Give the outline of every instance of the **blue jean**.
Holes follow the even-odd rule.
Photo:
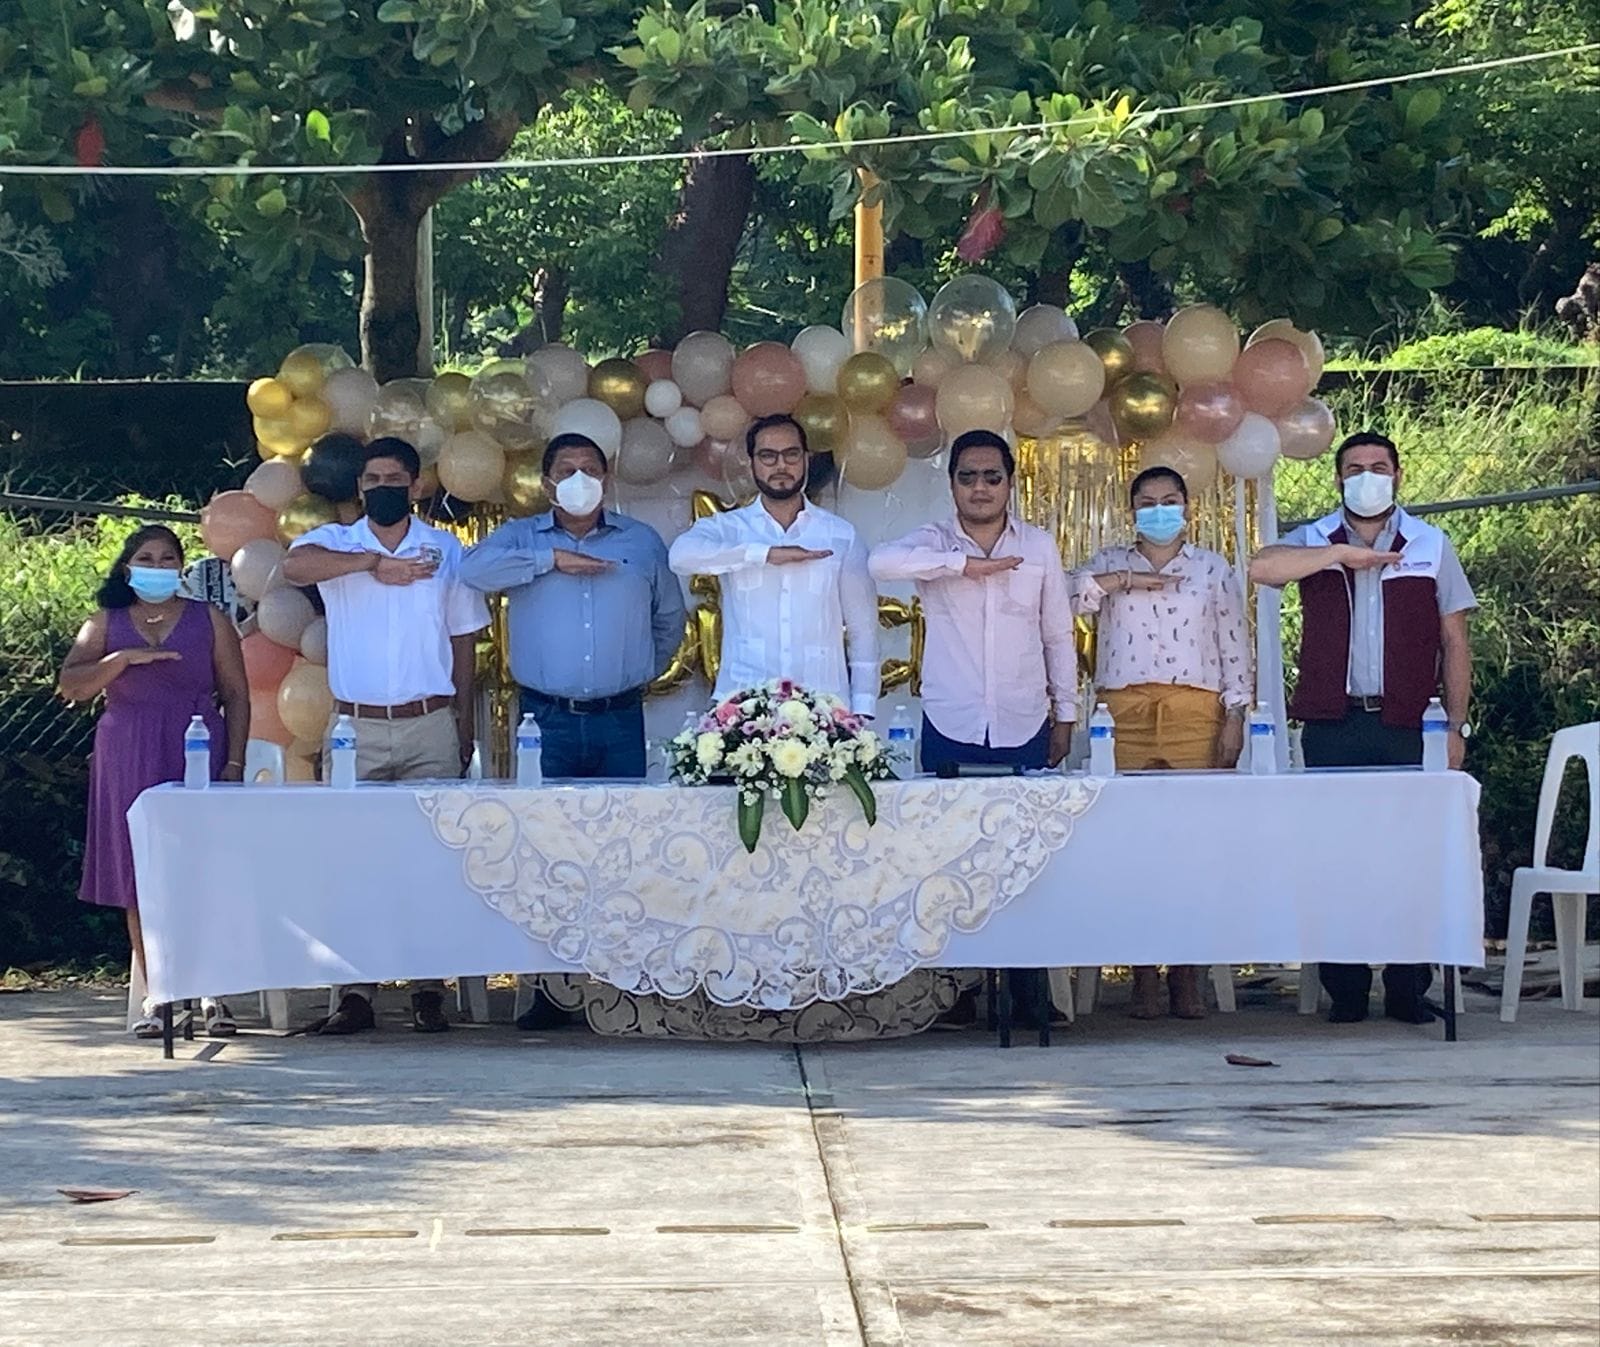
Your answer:
[[[951,739],[940,733],[924,713],[922,722],[921,767],[924,772],[937,773],[943,764],[993,764],[1019,767],[1025,770],[1044,769],[1048,764],[1050,721],[1046,720],[1034,736],[1021,745],[1010,747],[970,744]]]
[[[542,731],[542,769],[546,778],[587,779],[643,779],[646,775],[646,751],[642,703],[598,712],[573,712],[537,692],[524,688],[521,692],[522,713],[533,713]]]

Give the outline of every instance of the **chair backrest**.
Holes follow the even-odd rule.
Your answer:
[[[1588,832],[1581,869],[1586,872],[1600,872],[1600,721],[1558,729],[1552,740],[1539,795],[1534,852],[1534,866],[1547,867],[1549,843],[1555,812],[1567,763],[1575,758],[1585,762],[1588,788]]]
[[[473,750],[466,773],[466,779],[475,781],[484,779],[484,743],[475,740]]]
[[[243,774],[244,784],[283,784],[285,777],[285,756],[283,748],[276,743],[252,738],[247,741]]]

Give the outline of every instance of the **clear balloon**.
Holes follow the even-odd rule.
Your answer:
[[[304,487],[299,467],[294,463],[279,458],[261,463],[245,480],[244,489],[275,514],[304,491]]]
[[[432,380],[408,379],[392,380],[379,388],[372,415],[371,434],[373,438],[392,435],[412,442],[409,438],[417,424],[428,418],[426,395]]]
[[[1269,419],[1255,412],[1246,412],[1237,429],[1216,448],[1217,460],[1222,469],[1238,478],[1259,478],[1271,472],[1280,452],[1281,444],[1277,429]]]
[[[455,433],[444,443],[438,462],[439,481],[443,489],[463,502],[485,502],[500,492],[505,468],[505,451],[499,443],[481,430],[469,430]]]
[[[315,396],[319,392],[326,377],[327,372],[319,358],[301,348],[286,356],[277,373],[277,381],[288,389],[295,398]]]
[[[730,442],[741,438],[753,418],[737,396],[729,394],[710,399],[701,410],[701,422],[705,437],[712,440]]]
[[[902,376],[908,375],[916,359],[928,345],[928,308],[920,293],[908,283],[896,277],[879,277],[859,285],[847,300],[842,313],[840,329],[849,338],[853,352],[874,352],[887,358]]]
[[[838,383],[838,395],[853,414],[877,414],[886,410],[900,385],[900,376],[896,367],[886,356],[873,352],[859,352],[848,359],[840,369]]]
[[[568,347],[558,344],[551,344],[540,348],[527,357],[524,363],[526,369],[543,380],[550,399],[559,405],[588,395],[589,365],[580,354]]]
[[[730,342],[719,333],[701,331],[686,336],[673,353],[672,376],[679,386],[686,402],[700,408],[712,398],[730,392],[735,352]]]
[[[1078,340],[1079,334],[1076,322],[1061,308],[1052,304],[1037,304],[1021,312],[1017,320],[1011,347],[1025,358],[1030,358],[1041,349],[1056,342]]]
[[[1324,453],[1331,447],[1335,433],[1335,418],[1327,404],[1316,398],[1307,398],[1275,422],[1280,438],[1281,450],[1285,457],[1298,460],[1314,459]]]
[[[252,539],[241,546],[232,556],[229,563],[232,578],[236,591],[245,598],[254,601],[259,600],[267,591],[275,569],[280,565],[285,554],[285,548],[275,537]]]
[[[804,368],[807,391],[816,394],[832,394],[836,392],[838,371],[853,352],[851,340],[837,328],[824,325],[815,325],[803,329],[794,339],[790,349]]]
[[[925,458],[937,451],[942,440],[936,410],[937,394],[935,389],[910,383],[898,389],[889,408],[887,418],[889,427],[904,444],[911,457]]]
[[[240,490],[217,493],[201,511],[200,528],[203,541],[213,555],[226,559],[232,557],[239,549],[252,540],[275,538],[277,530],[277,516],[251,493]]]
[[[616,412],[606,404],[596,399],[582,398],[563,405],[555,415],[551,438],[561,434],[572,433],[584,435],[598,445],[609,460],[621,449],[622,423]]]
[[[645,395],[645,411],[652,417],[664,420],[683,405],[682,392],[670,377],[653,381],[648,384]]]
[[[1164,375],[1168,373],[1163,354],[1165,326],[1162,322],[1151,320],[1139,320],[1126,327],[1122,334],[1133,352],[1133,372],[1143,372]]]
[[[301,590],[293,587],[285,587],[270,590],[263,595],[256,608],[257,631],[270,640],[292,650],[297,649],[304,631],[316,615],[311,602]]]
[[[425,409],[446,433],[471,428],[472,407],[470,399],[471,378],[461,371],[449,371],[434,377],[425,394]]]
[[[1234,367],[1233,382],[1245,407],[1271,419],[1285,415],[1306,397],[1311,386],[1310,371],[1301,348],[1288,340],[1269,338],[1246,348],[1239,356]]]
[[[359,366],[334,371],[326,380],[320,395],[330,414],[329,428],[365,437],[368,433],[378,394],[378,384],[369,372]]]
[[[1188,384],[1180,391],[1175,420],[1176,426],[1190,437],[1211,444],[1219,443],[1233,433],[1244,415],[1245,408],[1233,386],[1227,383]]]
[[[813,454],[826,454],[834,452],[842,447],[849,433],[850,414],[842,399],[832,393],[812,393],[801,399],[793,414],[805,431],[808,447]]]
[[[632,360],[614,358],[601,361],[589,375],[588,396],[604,403],[616,413],[620,420],[627,420],[639,416],[644,411],[644,400],[648,382]]]
[[[904,470],[908,456],[906,446],[894,433],[884,417],[866,414],[852,417],[850,433],[846,445],[839,455],[840,472],[846,482],[860,489],[873,490],[885,488],[894,482]]]
[[[762,342],[752,346],[738,356],[733,366],[731,380],[733,395],[752,418],[790,413],[808,389],[808,374],[802,361],[786,346],[778,342]]]
[[[615,466],[615,474],[620,481],[634,485],[650,485],[664,480],[672,471],[676,456],[672,439],[660,423],[646,416],[628,421],[623,427],[621,447]]]
[[[301,636],[299,649],[302,657],[314,664],[326,665],[328,652],[327,638],[329,633],[325,616],[317,616],[307,625]]]
[[[971,273],[952,279],[939,290],[928,310],[929,333],[934,347],[966,362],[984,361],[1010,346],[1016,331],[1017,314],[1013,298],[1000,283],[985,275]]]
[[[1086,414],[1100,398],[1106,384],[1106,370],[1100,358],[1085,342],[1073,340],[1050,343],[1034,354],[1029,363],[1025,386],[1032,402],[1045,411],[1059,417],[1074,417]]]
[[[1200,304],[1182,309],[1168,321],[1163,341],[1163,356],[1170,376],[1179,384],[1225,382],[1229,380],[1240,349],[1239,333],[1232,321],[1223,311],[1212,305]]]
[[[468,398],[472,427],[484,433],[509,452],[527,451],[542,447],[545,437],[535,423],[542,402],[537,389],[530,381],[523,366],[507,361],[488,366],[471,379]]]
[[[1309,382],[1305,391],[1309,393],[1319,382],[1325,366],[1325,351],[1319,336],[1314,332],[1298,330],[1289,319],[1281,318],[1268,321],[1256,329],[1246,343],[1246,349],[1263,341],[1276,339],[1287,340],[1299,347],[1307,362]]]
[[[969,430],[984,429],[999,432],[1010,422],[1014,406],[1014,396],[1009,384],[992,370],[982,365],[965,365],[950,372],[940,383],[936,391],[936,416],[947,440]]]
[[[1165,467],[1177,472],[1183,479],[1192,498],[1211,489],[1216,483],[1218,468],[1216,447],[1181,434],[1175,427],[1167,432],[1144,443],[1140,449],[1139,468]]]
[[[310,739],[324,733],[333,710],[333,700],[325,667],[299,660],[284,678],[277,691],[278,716],[286,729],[297,738]]]

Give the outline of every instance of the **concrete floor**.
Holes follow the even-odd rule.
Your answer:
[[[0,996],[0,1344],[180,1347],[184,1344],[694,1344],[1419,1343],[1594,1344],[1600,1334],[1600,1030],[1596,1016],[1529,1002],[1518,1026],[1501,1026],[1486,998],[1471,998],[1460,1042],[1382,1021],[1341,1029],[1297,1017],[1283,996],[1247,998],[1238,1016],[1135,1026],[1112,1004],[1060,1034],[1055,1048],[998,1050],[976,1030],[868,1046],[802,1049],[608,1041],[575,1029],[533,1036],[500,1024],[418,1039],[395,1023],[355,1041],[287,1039],[249,1031],[225,1045],[181,1044],[177,1062],[119,1035],[116,998],[67,992]],[[54,1191],[69,1186],[138,1189],[123,1201],[75,1207]],[[1271,1058],[1274,1070],[1228,1066],[1227,1051]]]

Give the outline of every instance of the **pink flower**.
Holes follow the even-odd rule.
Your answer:
[[[791,679],[786,678],[779,680],[778,689],[778,695],[780,699],[787,700],[793,695],[795,685]]]
[[[990,204],[991,194],[987,183],[979,194],[974,209],[967,222],[957,245],[958,257],[969,263],[977,263],[999,246],[1006,236],[1006,226],[1003,213],[999,208]]]
[[[720,727],[726,727],[738,721],[742,713],[738,703],[729,701],[717,706],[714,710],[712,717],[715,724]]]

